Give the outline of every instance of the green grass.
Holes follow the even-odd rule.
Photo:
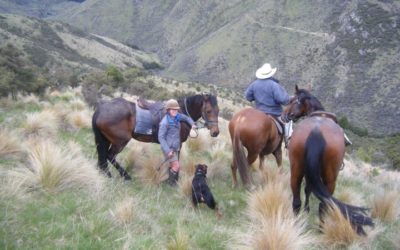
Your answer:
[[[185,242],[190,249],[229,249],[230,243],[236,232],[247,232],[249,219],[246,214],[247,207],[248,191],[240,186],[234,190],[231,186],[230,152],[210,152],[208,147],[199,151],[183,154],[190,159],[182,159],[182,163],[190,162],[191,158],[212,164],[216,160],[222,171],[207,181],[223,213],[223,217],[219,220],[213,211],[203,204],[194,209],[189,198],[183,197],[177,189],[164,184],[158,185],[143,185],[136,175],[138,170],[134,167],[131,171],[133,180],[128,182],[119,177],[118,173],[112,168],[113,178],[106,180],[104,191],[100,194],[90,193],[84,189],[71,188],[55,194],[39,189],[26,193],[22,196],[17,193],[9,192],[7,184],[9,180],[4,173],[0,175],[0,249],[164,249],[172,246],[181,240],[183,247]],[[96,161],[95,145],[91,129],[70,130],[60,127],[54,139],[58,145],[64,145],[70,142],[76,143],[86,158]],[[39,103],[31,106],[16,102],[6,105],[0,116],[8,120],[3,126],[10,130],[17,129],[23,122],[25,113],[43,110],[45,108]],[[368,197],[370,190],[374,188],[373,176],[363,182],[359,179],[345,178],[339,174],[337,191],[347,190]],[[392,249],[395,245],[391,239],[400,229],[399,219],[392,223],[383,225],[384,231],[371,245],[377,249]],[[318,236],[318,200],[312,195],[310,201],[311,210],[307,218],[307,230]],[[128,198],[135,200],[130,208],[133,215],[132,220],[125,223],[119,223],[116,216],[118,204]],[[5,173],[24,164],[24,156],[0,157],[0,172]],[[72,108],[68,105],[69,98],[63,98],[70,95],[66,94],[61,97],[51,97],[51,105],[64,104],[66,109]],[[137,157],[154,156],[160,154],[159,146],[154,144],[147,153]],[[117,157],[122,164],[129,151],[125,150]],[[276,168],[275,162],[269,158],[265,167]],[[287,171],[289,167],[286,158],[282,167]],[[145,144],[135,141],[138,147]],[[211,140],[207,133],[206,142]],[[217,146],[215,150],[221,150]]]

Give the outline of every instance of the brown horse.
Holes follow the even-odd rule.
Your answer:
[[[111,174],[107,168],[109,160],[119,172],[126,180],[132,179],[116,160],[117,153],[120,153],[130,140],[132,138],[142,142],[146,142],[159,143],[156,135],[146,135],[134,133],[136,124],[136,104],[128,101],[122,98],[117,98],[110,101],[105,101],[98,104],[92,118],[92,128],[95,135],[95,140],[98,156],[98,167],[102,170],[111,178]],[[219,135],[218,121],[218,116],[219,110],[216,96],[210,95],[194,95],[178,100],[182,112],[196,121],[202,117],[205,121],[205,125],[210,131],[210,136],[215,137]],[[182,143],[186,141],[189,135],[191,127],[182,121],[180,135]]]
[[[343,130],[336,122],[335,115],[331,113],[325,112],[323,107],[317,98],[304,89],[299,89],[296,84],[295,96],[284,111],[281,117],[285,120],[298,120],[301,116],[306,118],[297,124],[291,137],[288,149],[291,171],[291,186],[293,197],[292,207],[295,213],[299,212],[301,207],[300,190],[303,177],[305,176],[306,181],[305,188],[305,210],[309,212],[309,197],[311,192],[321,201],[319,211],[321,216],[327,202],[332,202],[338,206],[344,216],[346,216],[359,234],[365,234],[362,225],[374,226],[372,219],[366,216],[366,208],[353,206],[344,203],[336,199],[332,196],[334,192],[339,170],[342,165],[345,152],[345,147]]]
[[[233,161],[231,165],[233,186],[237,186],[237,180],[236,173],[238,168],[243,185],[246,186],[251,179],[248,173],[249,166],[259,157],[261,170],[263,166],[263,161],[265,156],[272,153],[275,157],[278,166],[280,167],[282,163],[282,153],[281,146],[283,137],[279,133],[273,117],[253,108],[247,108],[240,111],[232,117],[229,123],[229,130],[231,138],[233,150]],[[246,157],[243,146],[247,149],[247,157]]]

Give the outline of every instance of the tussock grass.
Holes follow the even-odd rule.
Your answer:
[[[165,164],[160,165],[164,160],[163,158],[159,157],[154,157],[152,158],[140,159],[140,168],[138,171],[137,176],[142,183],[148,185],[158,185],[168,178],[168,169],[169,163],[167,162],[163,163]],[[160,169],[156,168],[160,167]]]
[[[137,215],[136,213],[137,213],[135,208],[137,205],[133,197],[124,197],[124,199],[116,204],[114,209],[110,211],[111,215],[115,222],[119,225],[126,225],[132,223],[134,219]]]
[[[78,130],[84,128],[91,128],[91,116],[87,110],[81,110],[77,111],[73,111],[65,116],[68,123],[73,129]]]
[[[32,136],[45,136],[43,137],[49,136],[53,137],[56,135],[59,125],[59,121],[57,116],[54,111],[49,110],[45,110],[40,112],[26,114],[26,120],[22,128],[25,135]]]
[[[22,144],[23,140],[20,138],[14,133],[5,129],[0,129],[0,139],[1,137],[0,144],[0,156],[5,156],[14,154],[22,152],[24,151]]]
[[[12,190],[25,192],[37,190],[44,190],[52,193],[56,193],[75,188],[80,189],[84,189],[92,193],[96,193],[102,190],[104,181],[98,170],[95,167],[95,163],[87,159],[82,155],[81,150],[77,145],[69,145],[65,147],[61,147],[49,140],[37,141],[29,147],[28,155],[28,161],[27,165],[19,167],[18,169],[10,170],[9,174]]]
[[[195,138],[189,138],[186,142],[188,149],[193,152],[199,152],[208,150],[211,146],[209,131],[206,129],[199,129],[198,131],[197,129],[198,136]]]
[[[183,197],[187,198],[191,198],[192,190],[192,181],[193,177],[192,175],[182,174],[181,174],[178,182],[178,186],[179,192]]]
[[[190,249],[189,246],[189,237],[187,233],[185,232],[184,231],[178,223],[178,225],[175,233],[172,237],[171,235],[169,242],[167,244],[166,249],[171,250],[185,250]]]
[[[311,233],[306,231],[306,219],[300,216],[296,217],[292,216],[287,218],[286,211],[282,210],[278,210],[274,217],[266,218],[260,218],[259,223],[252,223],[248,225],[248,231],[244,233],[235,233],[232,240],[233,242],[231,249],[269,249],[273,250],[288,249],[310,249],[311,247],[315,247],[317,242],[315,237]]]
[[[266,218],[266,219],[275,217],[279,212],[281,216],[290,218],[293,217],[293,213],[290,201],[291,201],[291,194],[287,188],[283,183],[279,182],[272,182],[267,183],[264,187],[260,188],[249,194],[248,199],[248,208],[247,213],[249,218],[254,221],[257,221],[261,218]]]
[[[395,221],[399,215],[400,196],[398,190],[394,190],[390,191],[383,191],[375,193],[372,199],[371,204],[371,214],[373,218],[377,218],[383,222],[388,223]]]
[[[330,204],[327,209],[322,223],[321,224],[321,230],[323,234],[323,242],[327,245],[333,247],[347,247],[361,240],[361,238],[356,232],[353,228],[351,224],[342,214],[339,208],[334,204]]]

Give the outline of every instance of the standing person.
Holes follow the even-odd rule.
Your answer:
[[[190,117],[178,112],[180,108],[178,103],[175,99],[171,99],[166,102],[166,107],[167,113],[161,121],[159,126],[158,139],[165,157],[168,161],[170,165],[169,170],[169,174],[168,183],[172,186],[176,185],[179,177],[180,164],[178,158],[181,144],[180,135],[180,120],[189,123],[193,129],[197,128],[194,122]]]
[[[272,68],[270,64],[266,63],[256,71],[255,76],[256,74],[257,79],[250,84],[246,90],[245,94],[245,98],[250,102],[255,101],[256,109],[261,111],[272,116],[282,124],[283,124],[280,118],[283,110],[281,105],[286,105],[290,102],[290,97],[287,92],[279,82],[279,81],[272,77],[276,72],[278,68]],[[291,134],[292,122],[284,124],[284,131],[285,145],[287,148],[288,139]]]

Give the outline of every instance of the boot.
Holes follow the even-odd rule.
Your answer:
[[[173,186],[177,185],[177,184],[179,177],[179,172],[177,172],[173,171],[170,167],[169,172],[169,177],[167,181],[169,185]]]

